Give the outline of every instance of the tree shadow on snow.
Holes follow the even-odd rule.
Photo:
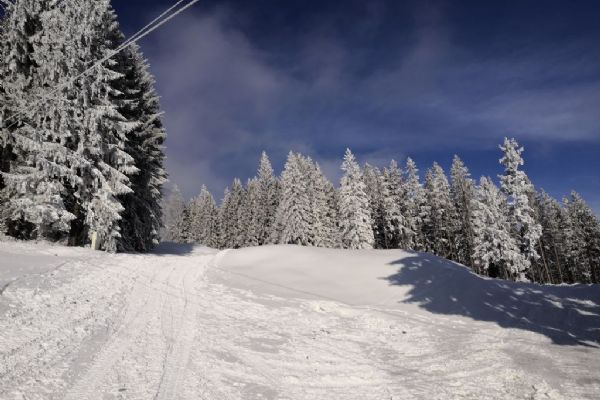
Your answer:
[[[185,244],[170,242],[161,242],[154,250],[153,248],[152,254],[159,255],[159,256],[163,255],[187,255],[191,253],[194,249],[194,245],[185,243]]]
[[[386,278],[392,285],[409,285],[414,287],[409,290],[405,303],[414,303],[433,313],[452,315],[462,315],[476,320],[496,322],[501,327],[527,330],[545,335],[555,343],[561,345],[580,345],[600,347],[600,285],[592,285],[546,286],[528,283],[518,283],[496,279],[488,279],[474,274],[468,268],[429,254],[414,253],[413,256],[389,263],[402,266],[397,273]]]

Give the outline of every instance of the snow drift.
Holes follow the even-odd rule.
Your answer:
[[[0,283],[6,282],[0,300],[0,398],[8,400],[97,399],[242,399],[247,400],[304,399],[378,400],[383,399],[596,399],[600,388],[600,348],[594,336],[598,327],[597,286],[542,287],[479,278],[461,266],[430,255],[398,251],[348,251],[280,246],[219,252],[199,246],[164,244],[151,254],[114,254],[42,244],[0,243]]]
[[[550,286],[512,282],[478,276],[464,266],[430,254],[395,250],[342,250],[285,246],[267,246],[227,251],[218,262],[220,269],[231,273],[227,280],[237,286],[280,296],[318,298],[341,302],[354,306],[364,306],[390,312],[412,314],[425,312],[465,317],[473,320],[493,322],[502,327],[527,330],[545,335],[556,344],[600,346],[600,287],[596,285],[570,285]]]

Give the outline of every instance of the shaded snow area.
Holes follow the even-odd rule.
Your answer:
[[[600,390],[600,288],[586,285],[549,287],[478,278],[463,267],[430,255],[397,251],[350,251],[280,246],[224,251],[181,245],[163,245],[152,255],[114,255],[42,244],[0,243],[0,399],[379,399],[596,399]]]

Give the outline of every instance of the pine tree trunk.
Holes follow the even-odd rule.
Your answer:
[[[541,239],[538,243],[540,251],[540,253],[543,263],[547,277],[548,281],[546,282],[551,284],[553,283],[549,273],[548,265],[547,264],[545,254],[542,243],[542,241]]]
[[[560,283],[564,283],[564,280],[562,272],[562,267],[557,249],[557,247],[555,243],[553,243],[554,252],[556,259],[557,266],[559,273]]]
[[[595,270],[596,269],[593,262],[593,257],[589,250],[587,252],[588,262],[590,270],[590,275],[591,283],[598,283],[598,281],[596,277]]]

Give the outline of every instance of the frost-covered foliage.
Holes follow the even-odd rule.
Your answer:
[[[569,198],[564,200],[566,213],[568,222],[566,231],[567,239],[567,258],[569,261],[569,271],[573,281],[592,283],[596,283],[600,282],[600,221],[591,209],[586,203],[576,192],[573,192]]]
[[[405,198],[403,208],[406,220],[406,225],[409,235],[407,248],[418,251],[425,251],[425,241],[423,225],[427,215],[426,194],[424,189],[420,181],[416,164],[411,158],[408,158],[406,165],[406,177],[404,185],[404,190]]]
[[[459,157],[455,155],[450,172],[451,178],[451,195],[456,214],[455,247],[456,251],[454,255],[456,261],[465,265],[472,265],[473,243],[473,236],[472,215],[473,213],[472,204],[475,197],[475,187],[473,181],[467,168]]]
[[[524,149],[513,139],[505,138],[504,142],[500,149],[504,152],[504,156],[500,159],[500,163],[505,167],[505,173],[500,177],[501,183],[501,188],[508,198],[508,204],[509,218],[513,235],[516,239],[520,249],[521,256],[516,266],[522,277],[529,270],[532,261],[536,261],[539,257],[536,248],[542,232],[541,225],[534,219],[534,211],[529,199],[534,195],[534,189],[526,174],[520,168],[524,163],[521,155]]]
[[[380,169],[367,163],[363,169],[363,181],[366,187],[366,192],[369,198],[369,208],[371,215],[371,222],[374,238],[374,247],[379,248],[389,248],[386,232],[385,197],[384,190],[384,177]]]
[[[374,241],[371,218],[369,207],[369,198],[366,192],[366,187],[362,179],[362,175],[361,170],[354,156],[351,151],[347,149],[344,157],[344,161],[341,168],[344,173],[340,183],[339,196],[339,221],[341,236],[341,242],[344,248],[355,249],[365,249],[373,247]]]
[[[112,53],[124,41],[109,0],[94,1],[76,0],[65,2],[46,0],[22,0],[8,3],[2,25],[0,52],[0,101],[2,161],[1,172],[2,225],[8,234],[22,238],[63,239],[74,245],[85,245],[95,234],[105,250],[148,250],[159,240],[161,187],[165,179],[162,149],[164,134],[160,121],[158,101],[153,88],[153,81],[137,48],[131,47],[96,67],[89,73],[80,75],[91,65]]]
[[[426,249],[431,252],[452,259],[455,253],[455,245],[454,241],[456,230],[455,222],[456,220],[456,212],[451,197],[449,184],[446,176],[442,168],[435,162],[433,167],[427,171],[425,182],[426,204],[426,212],[423,221],[423,228],[424,232]]]
[[[57,12],[52,2],[27,0],[8,5],[2,27],[2,34],[0,62],[0,79],[2,86],[0,102],[2,126],[3,165],[2,218],[9,234],[22,238],[39,237],[48,239],[69,231],[71,222],[76,216],[67,210],[63,198],[66,191],[65,182],[76,184],[80,182],[69,169],[69,164],[75,162],[76,158],[65,146],[65,134],[60,125],[62,117],[60,108],[64,99],[49,98],[36,113],[29,112],[29,105],[45,94],[45,86],[57,84],[57,71],[49,66],[47,62],[56,62],[55,55],[62,45],[61,41],[50,42],[53,22],[57,19]],[[28,110],[22,115],[20,110]]]
[[[511,235],[511,227],[507,213],[506,200],[494,183],[488,178],[482,177],[477,191],[477,195],[471,202],[472,211],[471,222],[473,229],[473,252],[471,256],[473,260],[473,265],[476,271],[487,275],[508,277],[515,277],[520,273],[519,265],[521,258],[515,239]]]
[[[203,184],[200,194],[189,203],[188,207],[189,219],[190,221],[189,226],[190,241],[212,247],[218,247],[218,209],[215,201],[212,195]]]
[[[346,152],[342,168],[345,174],[337,191],[313,159],[290,151],[280,179],[276,177],[265,153],[261,156],[257,177],[250,179],[244,187],[239,180],[235,180],[231,190],[227,190],[218,212],[207,189],[203,188],[200,198],[205,200],[194,199],[187,207],[190,223],[182,219],[183,228],[194,242],[225,248],[277,244],[293,244],[334,248],[398,248],[431,252],[469,266],[477,273],[488,276],[545,283],[582,282],[598,283],[600,279],[600,222],[586,203],[575,192],[562,205],[544,192],[536,193],[525,173],[519,170],[522,150],[513,139],[504,144],[505,156],[502,161],[507,170],[500,181],[502,190],[489,178],[482,178],[478,185],[472,180],[468,169],[458,156],[453,158],[449,181],[441,166],[435,163],[428,171],[423,185],[420,180],[416,163],[408,157],[404,170],[394,161],[382,169],[366,163],[362,170],[350,150]],[[206,208],[211,211],[201,213],[196,210]],[[211,220],[211,212],[219,215]],[[212,230],[219,233],[208,234]]]
[[[258,174],[256,179],[257,183],[258,197],[256,204],[256,230],[257,244],[262,245],[267,244],[271,236],[271,231],[274,224],[280,197],[280,187],[279,182],[274,172],[267,154],[263,152],[259,163]]]
[[[180,242],[185,242],[187,239],[186,231],[190,228],[186,226],[189,222],[186,218],[185,212],[186,208],[186,204],[178,187],[175,185],[168,197],[166,197],[162,206],[163,212],[164,226],[162,234],[162,238],[167,241]]]
[[[406,248],[409,244],[410,234],[412,231],[407,224],[407,219],[404,214],[403,205],[405,197],[405,189],[402,180],[402,172],[399,168],[395,160],[391,160],[390,165],[383,170],[383,214],[385,238],[385,243],[387,248]]]
[[[219,213],[219,242],[221,247],[237,248],[244,247],[246,242],[245,234],[246,230],[245,221],[245,215],[246,213],[244,209],[246,192],[240,180],[236,178],[233,182],[231,188],[226,189],[225,193]]]
[[[309,172],[307,162],[301,155],[290,152],[281,177],[281,195],[272,233],[272,243],[311,245],[313,244],[312,220],[313,214],[311,209],[310,178],[307,174]]]
[[[124,87],[123,91],[125,100],[121,108],[121,112],[128,121],[135,121],[135,126],[128,136],[125,149],[133,158],[137,172],[129,176],[132,192],[124,196],[121,200],[125,209],[122,215],[121,230],[123,238],[120,242],[120,248],[127,250],[147,251],[160,242],[160,231],[162,223],[162,210],[161,206],[162,188],[167,179],[167,175],[163,166],[164,160],[163,144],[166,136],[160,116],[161,112],[158,97],[154,89],[154,80],[148,70],[148,66],[138,47],[133,45],[130,52],[124,53],[122,57],[129,58],[122,63],[128,66],[124,76]]]

